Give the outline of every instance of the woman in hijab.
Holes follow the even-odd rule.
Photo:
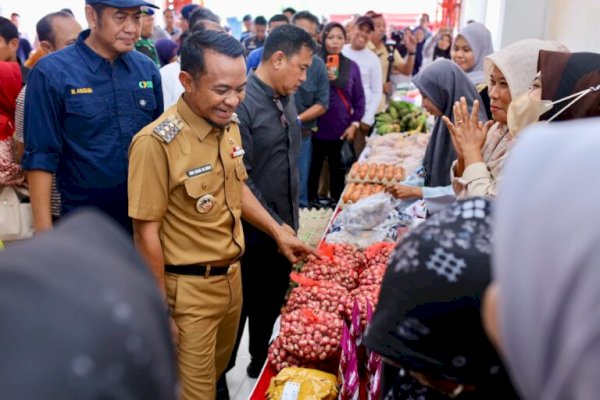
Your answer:
[[[13,138],[15,127],[15,120],[16,100],[22,87],[22,78],[19,64],[14,62],[6,62],[2,61],[0,64],[0,185],[5,186],[16,186],[24,184],[24,177],[21,167],[14,161],[15,148]]]
[[[600,119],[589,119],[530,127],[519,141],[507,165],[494,217],[496,225],[492,260],[494,284],[486,291],[483,307],[484,323],[490,336],[503,355],[516,389],[524,400],[596,400],[600,391],[600,323],[598,283],[600,279],[600,206],[600,190],[590,182],[596,182],[600,164],[598,153],[600,146]],[[540,170],[549,178],[540,180]]]
[[[540,51],[538,64],[539,76],[534,82],[533,87],[536,91],[532,91],[531,97],[541,96],[541,100],[550,100],[557,103],[546,114],[542,115],[541,120],[546,120],[555,117],[551,120],[557,121],[600,116],[600,53],[571,53],[547,51]],[[561,112],[561,110],[571,102],[563,99],[586,90],[592,87],[595,89],[585,94],[574,103]]]
[[[433,54],[433,60],[440,58],[451,59],[452,34],[448,33],[442,33],[437,40],[436,43]]]
[[[173,40],[167,38],[163,38],[156,41],[155,46],[159,59],[161,67],[166,65],[172,62],[176,61],[179,47]]]
[[[493,118],[490,109],[490,100],[486,88],[486,77],[484,73],[484,61],[485,57],[493,53],[493,47],[491,33],[485,26],[479,23],[473,22],[468,24],[457,34],[452,47],[451,55],[452,59],[467,75],[476,86],[479,93],[482,99],[484,108],[489,120]]]
[[[486,335],[482,326],[480,304],[485,290],[491,280],[490,256],[491,252],[491,203],[483,199],[470,199],[455,204],[435,214],[424,223],[409,233],[396,247],[383,280],[377,308],[364,340],[366,347],[382,356],[385,360],[383,393],[387,393],[386,399],[410,400],[415,399],[517,399],[499,357]]]
[[[423,162],[423,179],[410,181],[410,185],[397,185],[386,188],[388,192],[400,199],[418,198],[432,199],[450,197],[453,202],[455,195],[451,185],[449,169],[456,157],[448,129],[442,120],[441,116],[452,117],[453,102],[462,97],[470,99],[470,103],[476,100],[481,101],[473,84],[455,64],[445,59],[440,59],[425,67],[418,75],[413,78],[413,82],[420,91],[423,98],[423,107],[436,117],[430,140],[427,146]],[[478,114],[480,119],[485,119],[485,115],[482,111]]]
[[[424,29],[420,26],[415,28],[412,32],[417,42],[416,52],[414,64],[413,71],[412,75],[416,75],[420,70],[423,63],[425,41],[426,39],[426,33]]]
[[[308,189],[309,201],[315,201],[318,196],[318,190],[319,180],[324,161],[328,159],[329,167],[331,197],[337,200],[341,196],[345,182],[345,170],[341,160],[341,150],[344,139],[352,142],[365,111],[365,99],[359,67],[355,62],[344,56],[341,52],[346,40],[346,32],[341,24],[333,22],[326,25],[322,34],[322,57],[327,64],[329,55],[339,60],[337,71],[332,68],[328,68],[330,83],[330,97],[328,111],[318,118],[318,131],[313,134],[312,143],[312,158],[308,183]]]
[[[148,268],[137,253],[126,234],[96,211],[82,211],[67,219],[54,230],[27,241],[8,247],[0,258],[0,350],[0,383],[2,398],[38,400],[47,399],[124,399],[177,400],[177,370],[166,305]]]
[[[477,121],[483,121],[467,112],[467,101],[463,100],[455,105],[454,124],[447,118],[443,118],[452,135],[454,146],[458,156],[452,167],[453,186],[458,198],[478,196],[495,196],[497,183],[500,177],[504,162],[515,141],[516,133],[509,130],[508,119],[509,107],[513,99],[526,94],[537,69],[537,58],[540,50],[564,50],[564,46],[556,42],[533,39],[527,39],[513,44],[487,57],[485,61],[485,68],[488,81],[488,91],[491,102],[492,120],[485,125]]]
[[[484,25],[476,22],[468,23],[457,35],[452,46],[452,59],[467,75],[472,82],[476,85],[485,84],[486,80],[484,72],[484,58],[493,53],[493,47],[491,33]]]

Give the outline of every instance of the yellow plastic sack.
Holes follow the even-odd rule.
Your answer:
[[[337,385],[337,379],[334,375],[317,370],[304,368],[291,367],[282,369],[276,377],[272,378],[266,394],[266,400],[335,400],[338,394]]]

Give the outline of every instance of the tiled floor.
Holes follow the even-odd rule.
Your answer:
[[[248,351],[248,329],[247,331],[248,323],[246,326],[238,352],[235,367],[226,376],[231,399],[234,400],[247,400],[249,397],[256,382],[256,379],[249,378],[246,373],[246,368],[250,361],[250,357]]]

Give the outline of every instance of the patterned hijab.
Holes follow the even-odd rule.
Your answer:
[[[533,126],[522,134],[506,165],[496,207],[493,258],[494,279],[499,287],[497,311],[504,356],[515,385],[524,400],[596,400],[600,391],[600,314],[598,306],[600,302],[600,223],[600,190],[596,184],[600,163],[598,152],[600,145],[600,117]],[[540,180],[540,171],[550,178]]]
[[[485,82],[484,71],[484,58],[494,52],[491,33],[482,23],[473,22],[468,24],[457,33],[457,38],[462,37],[469,45],[473,53],[475,62],[472,68],[468,71],[466,71],[469,78],[476,86],[484,82]]]
[[[558,100],[593,86],[600,86],[600,54],[579,52],[575,53],[569,53],[550,51],[539,51],[538,69],[541,73],[542,85],[542,100]],[[554,121],[600,116],[600,90],[595,92],[587,94],[558,116]],[[567,105],[570,101],[565,101],[555,105],[541,120],[547,119]]]
[[[468,104],[472,104],[474,100],[479,100],[481,105],[481,99],[474,85],[457,65],[446,59],[438,59],[424,68],[420,73],[413,77],[413,82],[423,95],[430,99],[441,112],[449,118],[454,119],[452,109],[454,101],[458,101],[461,96],[465,97]],[[450,184],[450,168],[452,163],[457,157],[447,128],[441,118],[437,118],[433,127],[431,137],[427,147],[423,162],[425,173],[425,187],[446,186]],[[484,107],[480,107],[479,118],[483,121],[487,120]]]
[[[490,259],[491,249],[491,203],[481,198],[474,198],[464,201],[460,201],[434,215],[406,236],[397,246],[390,262],[383,281],[377,309],[365,337],[365,343],[367,347],[409,370],[425,374],[433,378],[449,380],[460,384],[475,385],[480,395],[489,391],[500,393],[512,393],[512,388],[506,377],[499,357],[487,338],[482,326],[480,314],[481,298],[491,279]],[[500,398],[514,398],[510,395]]]
[[[88,210],[74,213],[54,230],[40,235],[29,241],[11,246],[2,252],[0,259],[0,375],[1,398],[9,399],[120,399],[175,400],[177,396],[177,371],[166,306],[157,288],[156,281],[126,235],[102,214]]]

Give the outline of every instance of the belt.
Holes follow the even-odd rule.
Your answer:
[[[219,276],[226,275],[232,271],[239,266],[239,262],[235,262],[227,266],[216,266],[196,264],[180,265],[165,265],[165,272],[170,273],[183,275],[202,276],[206,278],[213,276]]]

